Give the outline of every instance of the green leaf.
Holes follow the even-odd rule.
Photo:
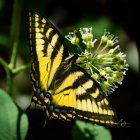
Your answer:
[[[0,109],[0,140],[24,140],[26,136],[28,128],[28,120],[27,116],[13,101],[8,95],[5,91],[1,90],[0,91],[0,104],[1,102]]]
[[[81,140],[111,140],[112,138],[109,130],[102,126],[100,126],[95,124],[89,123],[82,121],[77,120],[72,130],[72,135],[74,140],[80,139]]]

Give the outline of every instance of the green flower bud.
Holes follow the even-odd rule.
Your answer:
[[[102,69],[100,69],[99,72],[101,76],[105,76],[106,75],[106,71]]]
[[[89,33],[84,33],[86,34],[82,34],[82,39],[85,41],[89,41],[93,39],[93,34]]]
[[[70,41],[73,45],[78,45],[79,43],[79,39],[76,35],[76,31],[72,32],[69,33],[69,34],[65,36],[66,39]]]

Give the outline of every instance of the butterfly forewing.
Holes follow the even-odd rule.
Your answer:
[[[29,29],[30,47],[30,51],[32,59],[31,76],[32,81],[33,85],[33,92],[34,94],[32,98],[32,102],[37,102],[35,103],[44,106],[45,104],[46,112],[47,116],[51,118],[56,118],[61,120],[70,121],[74,119],[78,119],[89,120],[93,122],[96,122],[104,124],[113,124],[115,117],[115,113],[110,106],[108,101],[106,97],[102,93],[102,91],[99,86],[84,69],[80,67],[75,64],[76,58],[75,56],[71,57],[68,57],[68,50],[59,33],[53,25],[46,19],[42,17],[38,14],[34,12],[29,12]],[[47,103],[49,100],[49,104]]]
[[[54,27],[49,21],[44,18],[43,18],[38,14],[34,12],[30,12],[29,15],[29,32],[30,44],[30,48],[32,59],[32,71],[31,76],[34,83],[34,80],[38,81],[39,85],[43,89],[48,90],[49,86],[50,86],[55,74],[61,63],[67,55],[67,48],[66,48],[64,43],[62,42],[59,34]]]

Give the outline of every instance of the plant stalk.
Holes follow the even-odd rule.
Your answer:
[[[12,96],[13,79],[13,74],[12,72],[13,70],[16,66],[16,61],[18,48],[19,38],[20,28],[21,18],[20,20],[21,14],[22,4],[22,0],[14,0],[13,9],[12,17],[11,32],[10,30],[11,38],[11,45],[13,48],[10,62],[9,66],[9,70],[6,69],[7,75],[7,79],[6,77],[7,82],[7,86],[6,89],[10,96]]]

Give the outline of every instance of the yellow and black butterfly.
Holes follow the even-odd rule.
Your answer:
[[[112,108],[111,108],[107,99],[103,93],[99,86],[87,72],[82,68],[76,65],[76,61],[78,57],[78,53],[70,57],[68,51],[68,49],[59,33],[49,20],[43,17],[39,14],[35,12],[29,12],[29,28],[30,48],[31,58],[32,56],[31,76],[33,88],[33,92],[32,103],[34,106],[43,108],[48,118],[55,118],[60,120],[69,121],[76,119],[88,120],[96,123],[109,124],[113,124],[116,115]]]

